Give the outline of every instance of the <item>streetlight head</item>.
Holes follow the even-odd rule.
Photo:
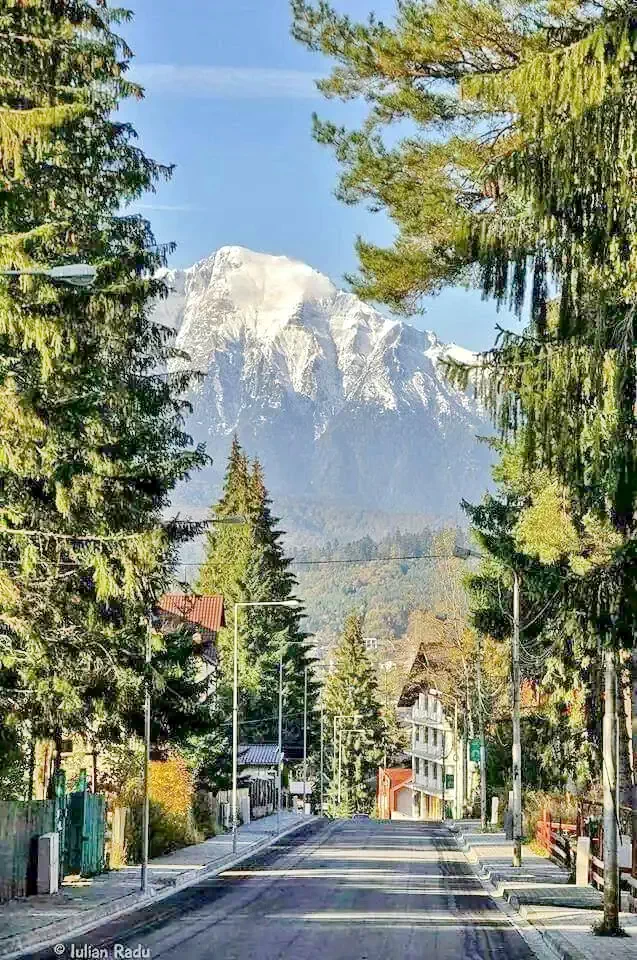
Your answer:
[[[471,550],[458,544],[455,544],[453,548],[452,554],[454,558],[466,560],[471,556]]]
[[[54,280],[58,280],[76,287],[87,288],[93,285],[97,275],[97,271],[92,265],[80,263],[55,266],[45,271],[47,276]]]
[[[453,556],[459,559],[466,560],[470,558],[485,559],[485,555],[468,547],[464,547],[458,544],[455,544],[453,550]]]
[[[279,605],[288,608],[293,609],[297,609],[302,606],[301,602],[297,600],[289,600],[287,601],[281,601]]]

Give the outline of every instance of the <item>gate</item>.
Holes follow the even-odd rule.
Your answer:
[[[64,874],[79,874],[83,876],[89,876],[102,872],[105,865],[105,841],[106,805],[104,796],[89,793],[84,770],[79,785],[80,789],[68,794],[66,801],[66,814]]]

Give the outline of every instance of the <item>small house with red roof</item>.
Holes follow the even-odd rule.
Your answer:
[[[204,595],[177,593],[167,593],[162,595],[158,603],[158,615],[162,629],[167,632],[185,624],[191,629],[195,651],[199,654],[203,662],[202,679],[211,679],[216,675],[218,660],[216,642],[219,630],[226,626],[223,597],[219,595]]]
[[[413,819],[413,792],[410,786],[412,779],[412,768],[387,768],[379,767],[378,772],[377,797],[377,807],[378,817],[385,820],[396,819]]]

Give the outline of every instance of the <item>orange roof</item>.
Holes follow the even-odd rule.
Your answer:
[[[398,789],[412,778],[412,768],[384,768],[384,774],[390,778],[390,788],[392,791]]]
[[[221,595],[202,595],[170,593],[162,595],[158,604],[160,610],[177,616],[184,621],[214,632],[225,626],[225,622],[223,598]]]

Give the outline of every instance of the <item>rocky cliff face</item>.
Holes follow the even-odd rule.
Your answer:
[[[189,428],[196,440],[204,440],[215,461],[212,471],[194,479],[187,491],[190,502],[209,503],[216,493],[233,431],[237,431],[244,447],[262,460],[274,496],[357,505],[362,508],[415,512],[442,519],[456,518],[460,498],[478,498],[487,484],[489,454],[474,438],[489,427],[473,400],[447,384],[438,361],[448,353],[469,359],[468,351],[441,343],[434,334],[385,317],[352,294],[337,289],[329,279],[300,262],[226,246],[187,270],[166,273],[172,293],[158,308],[158,318],[178,329],[177,345],[190,355],[190,366],[206,375],[190,396],[194,409]]]

